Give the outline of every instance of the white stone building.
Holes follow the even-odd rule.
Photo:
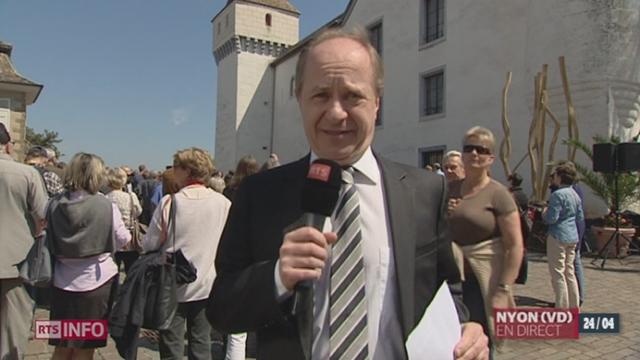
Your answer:
[[[589,143],[593,135],[617,131],[626,138],[637,134],[640,127],[640,0],[516,0],[504,1],[482,0],[351,0],[343,13],[327,25],[367,28],[374,36],[384,62],[385,86],[380,123],[376,130],[374,149],[389,158],[417,166],[436,161],[445,151],[459,148],[462,134],[473,125],[482,125],[492,129],[500,140],[502,136],[501,119],[501,93],[508,70],[514,72],[507,110],[511,121],[513,146],[512,167],[525,153],[533,107],[534,77],[544,64],[549,64],[548,86],[550,107],[561,120],[566,122],[566,109],[558,63],[559,56],[565,57],[581,138]],[[298,11],[286,0],[229,0],[225,8],[213,18],[214,52],[218,66],[218,99],[215,159],[223,170],[231,169],[239,158],[251,153],[261,162],[273,151],[286,163],[305,154],[308,150],[292,85],[298,53],[305,40],[298,42]],[[504,178],[502,167],[497,160],[493,172],[499,180]],[[556,159],[566,157],[566,147],[559,144],[556,151]],[[529,166],[527,160],[519,169],[528,183]],[[613,99],[613,117],[609,112],[609,93]],[[568,138],[564,128],[559,138]]]
[[[42,90],[43,86],[32,81],[23,76],[17,71],[12,62],[11,57],[13,46],[0,40],[0,122],[3,123],[10,133],[11,137],[14,142],[14,155],[18,161],[22,161],[27,150],[26,136],[27,118],[27,107],[35,102]]]

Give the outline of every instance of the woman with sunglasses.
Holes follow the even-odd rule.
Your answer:
[[[492,314],[494,308],[509,308],[515,306],[512,291],[513,283],[517,277],[523,253],[523,243],[517,206],[507,188],[490,177],[489,171],[495,159],[494,151],[495,141],[491,131],[482,127],[473,127],[464,135],[462,159],[466,178],[450,182],[449,195],[449,230],[454,246],[454,252],[458,255],[464,276],[463,297],[471,312],[471,320],[480,322],[494,345],[498,345],[493,333]]]

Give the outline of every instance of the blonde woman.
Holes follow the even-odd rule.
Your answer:
[[[142,212],[142,207],[136,194],[132,191],[126,192],[122,190],[126,188],[127,174],[122,168],[112,168],[107,171],[106,180],[107,187],[109,191],[106,196],[111,202],[117,206],[121,214],[126,228],[133,234],[135,221]],[[132,242],[130,246],[116,253],[116,261],[119,266],[121,262],[124,262],[125,272],[127,272],[139,255],[136,248],[139,245]]]
[[[197,279],[191,283],[179,285],[177,289],[178,309],[169,329],[160,331],[160,353],[162,358],[181,359],[184,349],[185,329],[188,341],[188,353],[190,359],[210,359],[211,329],[205,314],[206,305],[216,274],[214,261],[219,241],[231,203],[222,195],[205,186],[214,169],[211,158],[206,151],[198,148],[190,148],[176,152],[173,161],[173,172],[174,178],[180,189],[174,196],[175,218],[175,246],[173,235],[168,230],[171,196],[165,195],[154,213],[147,233],[142,242],[143,251],[150,251],[163,248],[169,253],[181,250],[186,258],[196,267]],[[244,359],[244,341],[242,347],[242,359]]]
[[[107,171],[106,180],[107,185],[110,190],[105,196],[116,205],[120,211],[124,223],[127,228],[131,230],[134,220],[142,213],[142,207],[137,196],[134,192],[126,192],[124,191],[127,180],[127,176],[124,170],[120,168],[112,168]]]
[[[118,270],[111,253],[126,245],[131,239],[130,233],[126,228],[118,207],[97,191],[104,181],[104,165],[102,159],[93,154],[79,153],[73,157],[64,174],[64,183],[66,191],[50,200],[47,210],[47,234],[55,260],[50,320],[73,319],[106,320],[109,314],[111,294],[117,281]],[[92,359],[95,348],[107,346],[105,340],[83,340],[51,339],[48,344],[56,346],[52,359]]]
[[[495,140],[491,131],[482,127],[473,127],[464,135],[462,157],[466,178],[451,182],[449,190],[450,206],[449,228],[455,251],[463,254],[465,266],[463,270],[465,278],[463,299],[470,309],[472,321],[480,321],[484,325],[486,333],[492,335],[492,313],[494,308],[507,308],[515,306],[512,293],[512,287],[517,276],[523,253],[523,244],[517,207],[508,189],[490,177],[489,172],[495,158]]]

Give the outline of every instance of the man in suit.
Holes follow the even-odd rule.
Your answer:
[[[406,359],[404,343],[443,281],[447,279],[463,322],[467,315],[460,298],[459,274],[453,260],[450,243],[446,238],[446,198],[444,177],[392,162],[374,154],[371,149],[383,78],[380,60],[364,34],[332,29],[320,33],[300,55],[296,72],[296,92],[311,153],[303,159],[247,178],[237,192],[216,256],[217,276],[210,297],[208,316],[214,327],[226,332],[257,331],[257,359]],[[302,216],[301,193],[310,162],[317,158],[334,160],[344,167],[351,167],[352,179],[345,178],[349,188],[355,188],[358,223],[357,230],[341,231],[340,209],[325,223],[323,233],[311,227],[294,228],[290,226]],[[478,323],[464,323],[461,340],[454,351],[456,359],[484,359],[488,357],[487,339]],[[344,257],[342,264],[353,261],[357,274],[344,283],[358,285],[364,295],[343,300],[354,306],[334,317],[334,308],[346,291],[333,291],[334,275],[341,271],[336,262]],[[336,254],[336,248],[346,241],[354,242],[354,250]],[[346,331],[340,327],[350,321],[353,314],[364,314]],[[313,281],[313,288],[295,288],[302,281]],[[301,301],[300,310],[292,313],[293,298]],[[338,208],[355,206],[341,194],[343,202]]]
[[[26,349],[32,323],[34,303],[24,286],[23,282],[19,276],[18,264],[25,260],[30,249],[34,242],[34,237],[42,232],[44,225],[45,210],[48,198],[44,183],[38,171],[31,166],[19,163],[12,158],[13,148],[10,133],[3,123],[0,123],[0,230],[0,243],[3,249],[0,253],[0,359],[22,359]]]

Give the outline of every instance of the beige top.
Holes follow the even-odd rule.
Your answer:
[[[125,192],[121,190],[113,190],[105,195],[111,202],[117,206],[122,216],[122,219],[124,223],[126,228],[130,230],[133,228],[133,222],[142,212],[142,208],[138,198],[135,193],[131,192]]]
[[[497,221],[497,217],[508,214],[518,209],[512,196],[506,187],[496,181],[491,179],[488,185],[475,194],[462,199],[456,208],[451,213],[449,217],[449,230],[452,241],[462,246],[476,244],[486,240],[500,236],[500,232]],[[461,193],[462,180],[457,180],[449,184],[449,198],[462,198]]]
[[[183,188],[175,195],[176,206],[175,249],[181,249],[184,255],[193,265],[197,271],[197,278],[193,283],[179,285],[177,289],[177,302],[187,302],[200,300],[208,298],[216,275],[214,262],[221,234],[226,221],[231,202],[222,195],[203,186],[191,185]],[[145,252],[152,251],[164,246],[167,252],[175,252],[170,233],[167,239],[165,226],[168,224],[171,199],[170,195],[165,195],[154,213],[141,245]]]

